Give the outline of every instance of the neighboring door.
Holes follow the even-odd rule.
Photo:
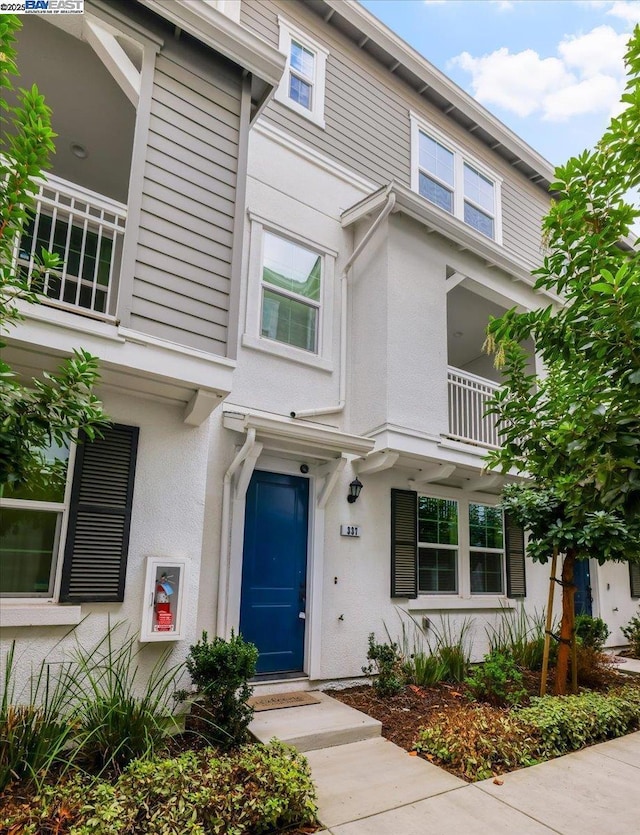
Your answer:
[[[245,640],[255,643],[259,650],[258,673],[269,673],[302,671],[304,655],[309,502],[309,481],[305,478],[255,470],[247,492],[244,533],[242,584],[240,615],[240,631]]]
[[[589,559],[582,559],[576,560],[574,568],[574,583],[576,587],[575,600],[575,615],[584,614],[592,616],[592,602]]]

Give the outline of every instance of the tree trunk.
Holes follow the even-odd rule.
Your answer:
[[[560,629],[560,640],[558,652],[554,690],[554,695],[567,695],[569,661],[574,629],[574,604],[575,586],[573,582],[574,578],[575,553],[573,549],[569,549],[565,556],[562,569],[562,617]]]

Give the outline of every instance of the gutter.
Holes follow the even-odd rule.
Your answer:
[[[341,273],[341,309],[340,342],[339,385],[339,403],[335,406],[324,407],[290,412],[291,418],[301,419],[318,416],[337,414],[343,412],[346,401],[347,353],[347,341],[348,319],[347,313],[348,291],[348,274],[351,268],[380,226],[393,210],[396,203],[396,196],[391,190],[391,184],[387,189],[387,197],[385,205],[347,261]]]

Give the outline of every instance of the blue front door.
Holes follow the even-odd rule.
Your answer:
[[[302,671],[304,652],[309,493],[309,482],[304,478],[261,471],[254,471],[247,493],[245,516],[240,627],[241,636],[257,645],[259,652],[258,673]]]
[[[575,615],[583,614],[592,616],[592,603],[590,573],[589,563],[589,559],[581,559],[575,561],[574,572],[574,583],[576,587],[575,600]]]

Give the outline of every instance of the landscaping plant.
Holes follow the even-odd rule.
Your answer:
[[[511,656],[518,667],[536,672],[542,668],[545,628],[545,613],[529,615],[523,606],[519,605],[516,611],[505,609],[501,610],[497,626],[487,626],[486,631],[490,652],[497,652]],[[551,648],[551,661],[554,662],[558,646],[554,643]]]
[[[481,780],[502,772],[536,764],[535,742],[526,726],[511,714],[499,709],[487,706],[462,707],[433,716],[427,726],[421,730],[415,744],[415,750],[444,765],[470,780]]]
[[[186,662],[187,669],[201,699],[198,712],[202,722],[201,731],[206,738],[222,747],[230,747],[244,742],[248,733],[248,727],[253,716],[253,708],[246,703],[253,691],[248,682],[255,674],[259,651],[254,644],[244,641],[241,635],[236,635],[232,632],[229,641],[217,636],[210,642],[206,631],[196,644],[191,646]]]
[[[172,719],[173,694],[184,665],[168,665],[170,649],[163,651],[149,672],[142,676],[139,671],[139,664],[151,648],[139,646],[137,636],[126,636],[121,644],[118,639],[121,623],[113,627],[109,626],[106,634],[95,647],[86,649],[78,645],[75,655],[75,671],[72,684],[76,703],[74,714],[77,725],[75,740],[79,760],[94,773],[107,769],[119,771],[133,759],[152,756],[164,747]]]
[[[602,618],[597,618],[584,614],[579,614],[575,620],[575,632],[583,647],[588,647],[601,653],[610,634],[610,629]]]
[[[629,642],[632,655],[636,658],[640,659],[640,615],[635,615],[621,631],[624,636]]]
[[[470,676],[465,679],[465,685],[471,696],[476,699],[498,707],[513,706],[521,703],[529,697],[523,685],[523,675],[516,665],[512,657],[497,651],[485,655],[483,662],[475,668]]]
[[[374,632],[369,634],[367,658],[371,663],[361,668],[364,674],[373,677],[373,685],[379,695],[383,697],[387,697],[395,695],[402,691],[406,683],[406,679],[403,669],[403,658],[398,643],[391,641],[387,643],[376,643]]]
[[[213,833],[228,835],[256,835],[290,827],[314,825],[316,815],[315,792],[306,760],[292,748],[274,742],[267,746],[251,745],[230,754],[220,755],[210,749],[186,752],[176,757],[132,761],[122,774],[112,783],[80,774],[44,788],[28,802],[5,803],[0,815],[0,831],[25,834],[74,832],[78,835],[206,835]]]
[[[73,676],[69,665],[57,665],[52,669],[51,665],[43,662],[31,679],[28,696],[24,699],[15,692],[15,641],[5,655],[3,687],[0,702],[0,792],[12,781],[25,781],[42,780],[54,766],[58,767],[70,757],[70,746],[76,729],[70,718]]]
[[[628,685],[610,691],[606,694],[590,692],[560,697],[546,696],[533,698],[530,705],[517,711],[517,719],[531,728],[538,740],[540,755],[546,758],[558,756],[594,743],[621,736],[640,727],[640,688]]]

